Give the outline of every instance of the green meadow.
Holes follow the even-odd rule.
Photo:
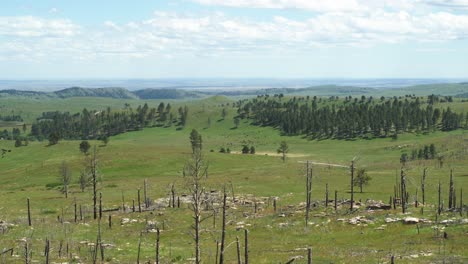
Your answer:
[[[237,109],[232,107],[233,100],[219,96],[195,100],[163,100],[177,108],[186,104],[189,108],[188,124],[181,130],[175,126],[147,128],[111,137],[107,146],[99,141],[89,141],[97,150],[99,178],[98,191],[102,193],[104,209],[120,208],[118,211],[104,212],[101,222],[92,219],[92,197],[91,186],[82,192],[77,181],[85,165],[85,155],[79,151],[79,141],[60,141],[55,145],[49,146],[47,141],[30,141],[28,146],[14,148],[14,141],[0,140],[0,148],[11,149],[0,161],[0,220],[13,224],[0,237],[0,250],[13,248],[13,256],[6,254],[0,255],[0,263],[24,263],[24,239],[29,241],[33,261],[45,264],[44,249],[46,237],[51,241],[51,263],[92,263],[93,245],[100,224],[103,243],[110,244],[104,251],[105,255],[103,263],[136,263],[140,244],[140,263],[155,263],[155,233],[146,232],[148,223],[154,222],[161,230],[161,263],[190,263],[194,255],[194,243],[191,235],[192,213],[187,203],[182,203],[179,209],[166,207],[141,212],[131,212],[132,200],[138,203],[137,192],[143,189],[145,178],[148,184],[147,195],[152,201],[161,201],[169,197],[172,184],[178,196],[188,195],[187,183],[182,171],[191,154],[189,135],[194,128],[202,135],[204,158],[208,165],[208,175],[204,183],[207,191],[220,192],[226,185],[228,196],[246,197],[258,203],[257,213],[253,204],[233,204],[227,209],[226,250],[226,263],[237,263],[235,240],[239,236],[243,256],[244,232],[240,226],[249,230],[249,263],[286,263],[295,257],[294,263],[307,263],[306,248],[312,248],[313,263],[390,263],[391,256],[395,256],[395,263],[464,263],[468,261],[468,224],[438,224],[442,220],[453,219],[457,222],[467,218],[467,212],[444,212],[437,217],[438,183],[442,185],[442,200],[447,208],[450,173],[452,169],[457,196],[461,188],[468,195],[468,131],[461,129],[449,132],[407,133],[399,135],[397,139],[386,138],[345,140],[310,140],[301,136],[283,136],[275,128],[255,126],[243,119],[237,129],[233,121]],[[328,183],[329,199],[333,201],[336,190],[340,201],[350,198],[350,166],[353,158],[357,168],[364,168],[372,179],[360,194],[358,187],[354,188],[356,201],[379,200],[388,203],[400,173],[400,155],[433,143],[445,158],[442,167],[437,160],[417,160],[406,163],[407,189],[410,194],[409,215],[402,215],[401,208],[382,211],[366,211],[364,205],[350,213],[346,204],[334,211],[332,202],[325,208],[325,188]],[[57,111],[79,112],[83,109],[122,109],[126,102],[135,108],[147,102],[150,107],[156,107],[162,100],[151,100],[92,98],[44,99],[22,98],[0,98],[1,112],[20,114],[29,126],[43,111]],[[216,263],[216,242],[221,240],[221,214],[211,217],[211,211],[205,211],[207,218],[202,224],[201,245],[203,263]],[[316,164],[313,168],[312,200],[318,204],[312,208],[310,224],[305,227],[303,207],[299,205],[305,201],[305,163],[308,159]],[[72,182],[67,200],[61,191],[59,168],[63,160],[69,164],[72,172]],[[404,218],[408,216],[424,218],[433,222],[415,225],[384,222],[385,218]],[[420,185],[424,167],[427,168],[426,193],[426,205],[415,208],[412,202],[418,189],[418,201],[422,202]],[[281,141],[286,141],[290,148],[284,163],[276,151]],[[74,223],[74,204],[83,206],[84,220]],[[348,223],[349,218],[364,216],[372,222],[355,225]],[[458,101],[452,104],[455,111],[467,111],[468,104]],[[31,201],[32,227],[28,227],[26,198]],[[254,146],[257,154],[240,154],[243,145]],[[134,223],[120,224],[123,218],[135,219]],[[218,152],[222,147],[231,149],[231,154]],[[224,107],[229,111],[223,120],[220,114]],[[1,130],[21,124],[6,123]],[[273,200],[277,197],[277,211],[273,209]],[[112,218],[112,227],[107,226],[109,214]],[[123,203],[127,208],[125,212],[121,209]],[[63,246],[59,258],[60,242]],[[65,255],[65,243],[69,248]]]

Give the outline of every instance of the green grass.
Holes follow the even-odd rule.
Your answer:
[[[448,156],[443,167],[439,169],[435,161],[415,161],[408,164],[408,190],[413,196],[419,185],[423,167],[429,167],[426,198],[430,206],[426,207],[424,217],[435,220],[433,205],[437,202],[437,183],[441,181],[443,188],[443,199],[447,199],[449,172],[453,169],[456,189],[468,187],[467,131],[439,132],[426,134],[402,134],[397,140],[383,139],[344,141],[332,140],[312,141],[299,137],[284,137],[275,129],[250,125],[247,121],[242,121],[238,129],[233,129],[235,109],[230,106],[228,116],[221,121],[222,105],[230,101],[225,96],[194,101],[174,101],[174,105],[189,105],[190,116],[186,128],[178,131],[175,127],[146,129],[111,137],[108,145],[102,148],[97,140],[90,143],[98,145],[99,169],[102,181],[99,190],[103,195],[104,208],[114,208],[121,205],[123,193],[127,207],[137,198],[137,188],[143,188],[144,179],[149,180],[148,196],[154,199],[168,197],[170,184],[175,184],[177,194],[187,193],[182,171],[191,151],[188,138],[193,127],[202,134],[205,159],[209,162],[209,174],[206,184],[208,189],[221,190],[224,183],[232,184],[235,194],[251,194],[257,197],[279,197],[278,210],[288,211],[288,205],[297,205],[305,199],[303,161],[308,159],[319,162],[347,165],[356,157],[358,167],[365,167],[372,180],[362,193],[355,193],[356,200],[370,199],[387,201],[393,193],[396,175],[399,171],[399,158],[402,152],[433,143]],[[227,242],[231,243],[238,235],[242,241],[243,233],[235,228],[237,222],[250,223],[250,263],[284,263],[294,256],[306,254],[298,248],[313,247],[314,263],[375,263],[389,261],[390,255],[405,256],[397,263],[423,263],[440,261],[452,257],[459,261],[466,261],[468,244],[466,237],[468,226],[447,226],[449,240],[445,240],[435,237],[431,226],[422,226],[419,235],[414,225],[388,224],[385,230],[376,230],[387,216],[402,217],[399,210],[380,213],[367,213],[362,210],[349,216],[344,208],[337,214],[328,209],[329,217],[312,217],[314,224],[304,228],[303,213],[298,212],[289,217],[279,217],[271,205],[263,207],[256,217],[252,217],[253,208],[249,206],[238,206],[228,212]],[[58,245],[60,240],[67,242],[74,253],[79,254],[84,263],[90,262],[88,248],[79,242],[87,240],[92,243],[96,238],[98,222],[91,220],[92,195],[89,188],[82,194],[77,181],[84,162],[84,155],[79,152],[79,141],[61,141],[56,145],[47,147],[47,142],[30,142],[28,147],[13,148],[13,141],[0,141],[0,147],[13,149],[0,162],[0,220],[18,224],[5,234],[0,234],[0,248],[14,247],[20,256],[23,244],[17,240],[24,237],[31,238],[35,261],[43,262],[42,252],[45,238],[52,239],[53,259],[57,260]],[[186,263],[186,259],[193,256],[193,241],[190,236],[191,217],[186,205],[179,209],[168,208],[150,213],[112,213],[114,225],[111,230],[102,222],[103,241],[116,246],[105,251],[111,263],[135,263],[139,234],[144,229],[146,220],[157,221],[161,227],[163,220],[166,228],[161,235],[162,256],[166,262]],[[324,200],[325,184],[329,185],[331,199],[336,189],[340,198],[349,198],[349,169],[316,165],[314,172],[312,200]],[[84,107],[95,109],[99,107],[122,107],[124,100],[73,98],[26,105],[18,111],[30,112],[29,121],[41,111],[58,110],[79,111]],[[220,239],[220,218],[218,214],[216,229],[212,225],[212,218],[203,223],[202,252],[205,263],[213,262],[216,251],[215,241]],[[218,154],[219,147],[228,147],[233,151],[240,151],[243,144],[255,145],[257,153],[275,153],[281,140],[286,140],[290,147],[290,156],[284,164],[279,157],[271,155]],[[68,200],[60,193],[58,169],[63,159],[69,162],[73,175],[73,182]],[[367,215],[376,219],[376,223],[367,227],[338,222],[336,218],[349,218],[358,215]],[[143,234],[141,260],[153,259],[155,234]],[[86,224],[73,224],[74,199],[85,208]],[[31,199],[33,228],[27,227],[26,197]],[[235,263],[235,244],[227,249],[227,263]],[[431,252],[433,256],[411,259],[405,257],[422,252]],[[120,226],[122,217],[137,219],[138,223]],[[4,105],[15,109],[15,101],[0,101]],[[20,263],[22,258],[8,257],[8,263]],[[57,216],[62,216],[62,209],[67,224],[58,223]],[[410,208],[411,213],[419,217],[419,209]],[[325,208],[315,208],[312,215],[322,212]],[[449,213],[443,215],[442,219],[457,216]],[[143,102],[125,100],[135,106]],[[157,106],[158,101],[149,101],[152,106]],[[279,227],[280,223],[287,223],[287,227]],[[304,259],[294,263],[306,263]],[[207,126],[210,117],[212,126]]]

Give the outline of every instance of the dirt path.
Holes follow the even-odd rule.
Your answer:
[[[271,152],[256,152],[255,155],[269,156],[280,157],[283,155],[281,153]],[[289,153],[285,156],[293,158],[303,157],[307,157],[309,155],[303,154],[298,153],[298,154],[293,153]],[[232,151],[231,154],[243,154],[240,152],[236,151]]]
[[[329,166],[334,167],[349,168],[349,166],[341,165],[339,164],[325,163],[310,161],[311,164],[314,165]],[[308,161],[301,161],[298,163],[305,163]]]
[[[342,165],[340,164],[326,163],[310,161],[311,164],[314,165],[325,166],[336,167],[345,168],[349,168],[349,166]],[[268,156],[281,157],[282,155],[281,153],[269,152],[256,152],[255,155],[261,155]],[[292,153],[288,153],[287,156],[287,157],[294,158],[298,158],[305,157],[309,156],[309,155],[301,153],[295,153],[297,154]],[[237,151],[232,151],[231,154],[242,154],[241,152]],[[299,161],[299,163],[306,163],[306,161]]]

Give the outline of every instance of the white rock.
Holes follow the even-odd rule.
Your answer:
[[[419,218],[413,217],[407,217],[404,219],[404,223],[407,224],[414,224],[419,223],[420,219],[419,221]]]

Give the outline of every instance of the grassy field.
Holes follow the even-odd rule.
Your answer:
[[[383,139],[344,141],[333,140],[311,141],[299,136],[283,137],[276,129],[253,126],[244,120],[236,130],[233,121],[235,109],[230,106],[227,118],[221,119],[222,105],[230,101],[223,96],[195,101],[172,101],[175,106],[188,105],[190,113],[187,126],[183,129],[155,127],[111,137],[107,147],[96,141],[90,142],[98,148],[100,180],[99,190],[103,195],[104,209],[121,207],[123,195],[127,207],[137,200],[137,189],[143,189],[144,178],[149,182],[148,196],[153,200],[169,197],[170,184],[174,184],[178,195],[188,194],[182,171],[191,151],[188,136],[193,127],[202,134],[205,160],[209,163],[209,175],[205,183],[208,190],[220,191],[225,183],[234,195],[256,201],[265,201],[254,214],[254,205],[232,205],[228,212],[226,263],[236,263],[235,237],[243,238],[243,232],[238,227],[243,226],[249,229],[250,263],[284,263],[296,256],[305,256],[305,248],[312,247],[314,263],[389,263],[391,254],[396,256],[396,263],[468,262],[468,225],[447,225],[444,230],[449,236],[446,240],[433,228],[436,224],[411,225],[383,222],[386,217],[405,217],[397,210],[367,212],[362,208],[351,214],[345,207],[335,211],[322,205],[313,209],[311,224],[305,228],[303,211],[299,204],[305,200],[304,161],[311,160],[315,162],[349,166],[352,159],[356,158],[357,167],[366,168],[372,180],[362,193],[355,193],[355,200],[373,199],[388,202],[400,168],[399,157],[404,152],[410,154],[411,149],[434,143],[446,157],[441,169],[434,160],[409,162],[407,166],[408,190],[413,197],[419,187],[423,168],[428,167],[426,194],[427,203],[422,216],[419,208],[410,208],[410,215],[436,221],[437,185],[441,181],[443,199],[447,201],[450,170],[453,169],[456,189],[468,189],[468,134],[466,130],[420,134],[402,134],[397,140]],[[58,259],[59,242],[69,243],[69,250],[75,263],[91,263],[90,244],[96,240],[98,222],[91,219],[92,195],[90,188],[81,193],[77,182],[86,157],[78,149],[79,141],[61,141],[56,145],[47,147],[47,142],[30,142],[27,147],[13,148],[13,141],[0,141],[0,147],[12,149],[0,162],[0,220],[16,225],[0,236],[0,249],[14,248],[14,256],[0,256],[0,263],[24,263],[24,238],[30,241],[34,260],[44,264],[43,250],[46,237],[52,241],[52,260],[66,262],[69,256]],[[162,263],[189,263],[194,254],[191,233],[191,212],[185,203],[180,208],[166,208],[142,213],[112,212],[113,227],[107,227],[107,212],[102,221],[102,236],[104,243],[112,244],[105,252],[106,263],[136,263],[140,234],[151,220],[161,229]],[[56,110],[76,112],[85,107],[91,109],[110,107],[121,108],[126,101],[135,107],[145,101],[90,98],[55,99],[50,101],[15,100],[0,98],[1,108],[23,115],[29,123],[42,112]],[[325,184],[329,186],[331,200],[336,189],[339,199],[349,199],[349,168],[317,165],[314,169],[312,199],[319,202],[325,200]],[[216,242],[221,236],[221,218],[218,213],[215,228],[212,217],[203,222],[202,245],[202,257],[205,263],[215,263]],[[73,182],[68,200],[60,191],[58,169],[64,159],[72,168]],[[144,232],[141,238],[141,262],[154,261],[155,234]],[[239,153],[244,144],[255,146],[258,155],[224,154],[217,152],[223,146]],[[285,163],[274,153],[282,140],[287,141],[290,151]],[[73,215],[75,201],[85,209],[85,221],[75,224]],[[364,215],[374,223],[352,225],[347,223],[348,218]],[[27,197],[31,199],[33,227],[28,227],[26,201]],[[438,220],[460,218],[459,214],[446,212]],[[274,213],[271,200],[278,196],[278,210]],[[121,218],[136,219],[134,223],[120,225]],[[457,103],[456,109],[467,110],[467,103]],[[148,105],[155,106],[160,102],[149,100]],[[306,259],[298,259],[293,263],[306,263]],[[65,224],[56,220],[63,215]]]

